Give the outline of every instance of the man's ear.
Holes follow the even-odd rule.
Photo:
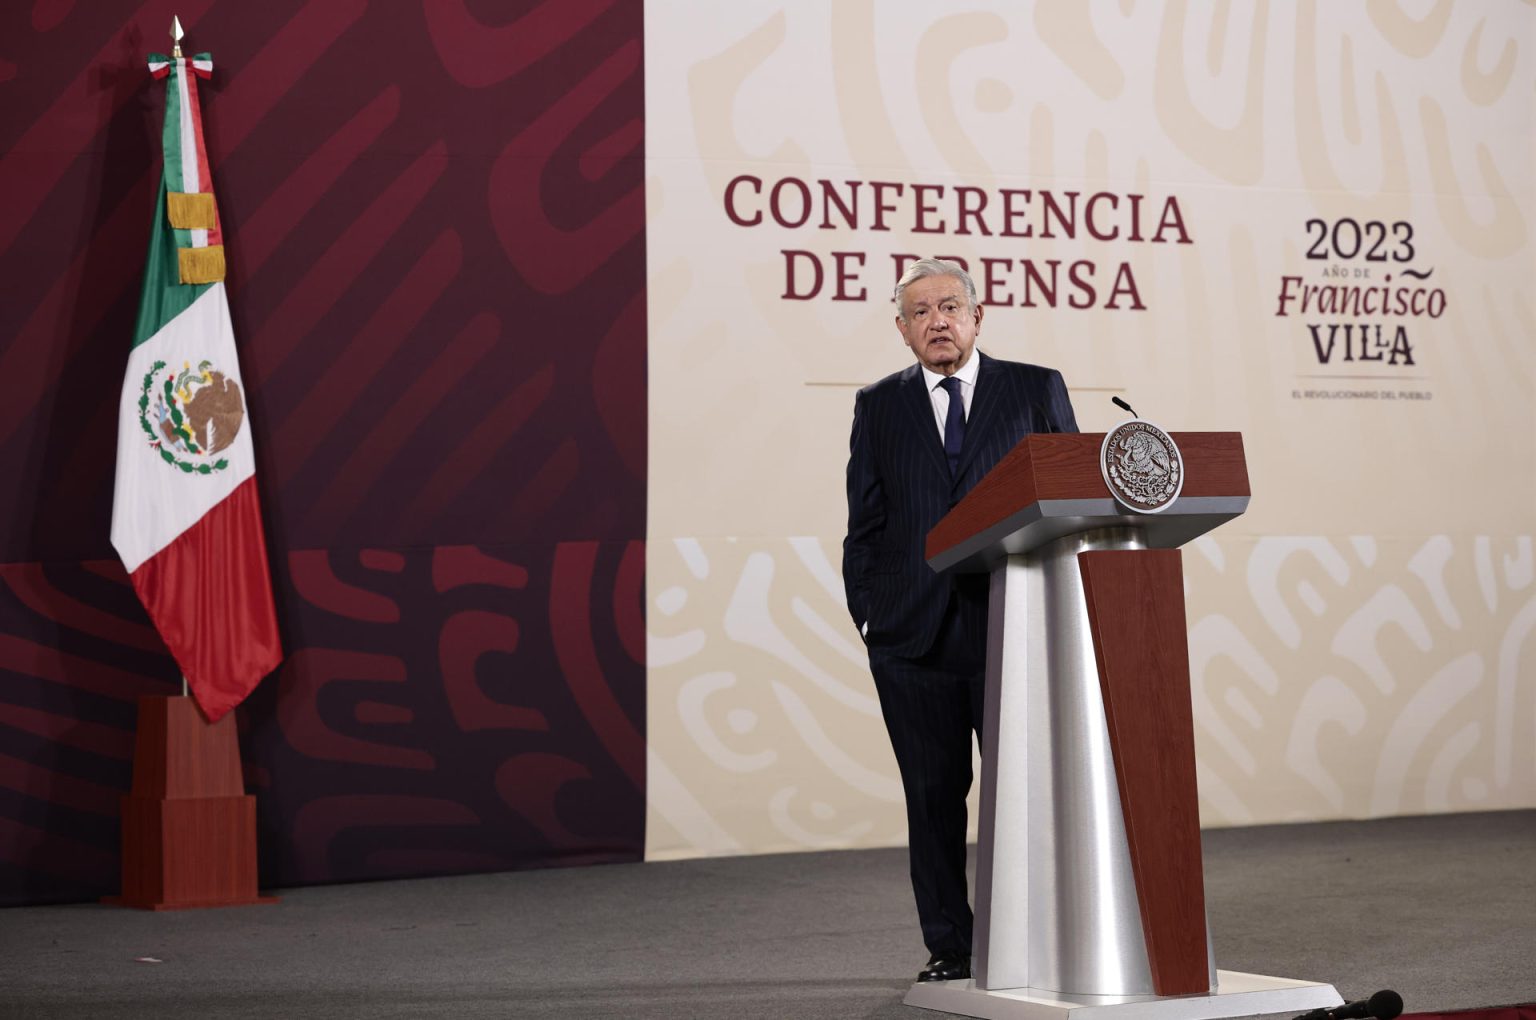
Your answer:
[[[975,309],[975,326],[976,324],[978,335],[984,314],[984,306],[978,303]]]

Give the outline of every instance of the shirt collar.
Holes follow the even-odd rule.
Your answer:
[[[959,379],[965,386],[974,387],[979,370],[979,366],[981,358],[980,352],[973,347],[970,357],[965,365],[955,373],[954,377]],[[919,363],[922,372],[925,377],[926,388],[931,392],[937,388],[946,376],[931,370],[925,364]]]

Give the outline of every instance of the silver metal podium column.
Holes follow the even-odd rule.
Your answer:
[[[1033,988],[1073,994],[1150,996],[1154,990],[1143,932],[1077,554],[1085,551],[1145,548],[1139,530],[1125,527],[1088,531],[1061,538],[1025,555],[1010,556],[992,572],[976,906],[975,984],[980,988]]]

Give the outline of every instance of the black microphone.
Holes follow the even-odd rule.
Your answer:
[[[1112,396],[1113,403],[1130,413],[1133,417],[1137,417],[1136,413],[1130,405],[1119,396]]]
[[[1362,1020],[1369,1017],[1378,1020],[1395,1020],[1402,1012],[1404,1003],[1400,995],[1391,989],[1377,991],[1368,1000],[1360,1000],[1329,1008],[1319,1008],[1299,1016],[1294,1020]]]

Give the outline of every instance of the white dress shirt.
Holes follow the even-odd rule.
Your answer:
[[[928,388],[941,445],[944,439],[946,417],[948,413],[950,394],[941,384],[946,377],[929,369],[926,365],[920,365]],[[953,375],[960,381],[964,416],[967,421],[973,401],[980,360],[980,354],[973,348],[970,356],[964,366]]]

